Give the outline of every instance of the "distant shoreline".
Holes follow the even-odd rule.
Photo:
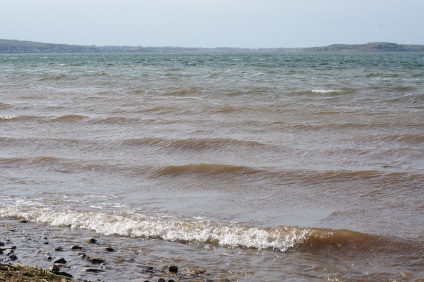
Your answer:
[[[27,41],[0,39],[0,53],[112,53],[125,52],[129,53],[148,52],[424,52],[424,45],[419,45],[401,44],[385,42],[377,42],[362,44],[336,44],[320,47],[296,48],[259,48],[255,49],[230,47],[205,48],[189,47],[167,47],[125,46],[98,46],[92,45],[88,46],[82,45],[55,44]]]

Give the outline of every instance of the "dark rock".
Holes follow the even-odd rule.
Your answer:
[[[60,271],[60,267],[57,265],[53,265],[51,271],[54,272],[59,272]]]
[[[69,278],[73,278],[74,277],[70,274],[66,272],[54,272],[52,270],[52,273],[55,273],[53,274],[64,276]]]
[[[50,243],[46,241],[47,242],[42,243],[45,245],[48,245]]]
[[[52,257],[47,255],[46,258],[46,260],[51,261],[53,258]]]
[[[67,262],[64,258],[60,258],[62,259],[59,259],[55,261],[54,260],[54,264],[66,264]]]
[[[177,282],[175,280],[171,279],[169,279],[168,282]]]
[[[80,246],[72,246],[71,249],[74,250],[80,250],[83,248]]]
[[[97,243],[97,239],[91,238],[89,241],[89,243],[96,244]]]
[[[18,222],[23,223],[28,223],[28,221],[24,219],[22,219]]]
[[[18,258],[14,253],[10,253],[8,256],[9,259],[13,261],[17,260]]]
[[[148,273],[153,273],[154,272],[154,268],[150,266],[146,267],[146,268],[145,272]]]
[[[166,280],[162,278],[160,278],[159,277],[158,282],[166,282]]]
[[[14,250],[18,248],[15,246],[10,247],[11,250]]]
[[[59,246],[55,248],[55,251],[63,251],[63,247]]]
[[[5,246],[5,243],[4,242],[0,242],[0,246]]]
[[[169,272],[172,273],[177,273],[178,271],[178,267],[176,266],[170,266],[169,268]]]
[[[48,240],[48,238],[46,237],[44,237],[44,240]]]
[[[91,272],[95,273],[104,272],[104,270],[100,269],[93,268],[89,268],[84,270],[87,272]]]
[[[103,259],[93,258],[95,259],[91,259],[91,263],[94,264],[102,264],[106,261]]]
[[[110,252],[114,252],[115,251],[114,248],[110,247],[108,247],[107,246],[106,251]]]
[[[79,256],[84,259],[88,260],[91,258],[89,256],[84,253],[79,253]]]

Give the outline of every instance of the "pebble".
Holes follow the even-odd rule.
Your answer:
[[[104,272],[104,270],[100,269],[93,268],[89,268],[84,270],[87,272],[91,272],[95,273]]]
[[[94,264],[102,264],[106,261],[103,259],[93,258],[95,259],[91,259],[91,263]]]
[[[13,261],[17,260],[19,258],[13,253],[12,253],[8,255],[9,259]]]
[[[73,275],[70,274],[66,272],[54,272],[52,271],[54,274],[64,276],[69,278],[73,278]]]
[[[60,267],[59,266],[54,264],[52,267],[51,271],[54,272],[59,272],[60,271]]]
[[[107,246],[106,251],[110,252],[114,252],[115,251],[114,248],[110,247],[108,247]]]
[[[54,260],[54,264],[65,264],[68,262],[63,258],[61,258],[55,261]]]
[[[176,266],[170,266],[169,268],[169,272],[172,273],[177,273],[178,271],[178,267]]]
[[[96,244],[97,243],[97,239],[92,238],[87,242],[94,244]]]
[[[91,258],[89,256],[84,253],[79,253],[78,255],[83,259],[89,260]]]
[[[72,246],[71,249],[74,250],[80,250],[83,248],[80,246],[74,245],[76,246]]]

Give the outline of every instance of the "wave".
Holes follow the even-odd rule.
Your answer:
[[[64,80],[68,78],[70,78],[70,76],[63,74],[59,74],[55,75],[50,75],[40,78],[39,81],[51,81],[49,80],[57,81]]]
[[[191,87],[193,88],[184,89],[180,89],[171,91],[166,93],[166,95],[178,96],[182,96],[194,94],[198,94],[203,92],[204,90],[204,89],[197,87]]]
[[[326,123],[320,124],[314,123],[308,124],[304,123],[300,124],[293,124],[287,125],[288,127],[297,130],[312,130],[333,129],[363,129],[361,128],[368,129],[386,128],[392,125],[388,123],[365,123],[345,122],[341,122],[339,123]],[[316,114],[334,114],[334,112],[316,112]],[[274,124],[282,124],[280,123],[282,122],[274,122]],[[286,125],[287,124],[282,123],[284,125]]]
[[[257,148],[266,145],[259,142],[246,140],[242,140],[222,138],[198,138],[178,139],[152,138],[129,139],[122,142],[124,145],[131,146],[151,146],[160,148],[164,149],[181,150],[200,150],[215,149],[224,147],[233,146],[253,148]]]
[[[62,227],[68,227],[78,229],[88,229],[104,235],[116,235],[148,239],[156,239],[184,243],[192,243],[217,245],[222,247],[235,248],[269,249],[284,252],[291,250],[311,250],[332,247],[339,249],[363,250],[376,251],[376,249],[395,246],[405,251],[408,247],[412,252],[416,246],[400,243],[384,237],[347,230],[336,230],[321,228],[289,226],[268,227],[250,226],[237,223],[226,223],[203,220],[185,220],[167,217],[157,217],[144,215],[139,213],[129,212],[110,213],[68,210],[57,210],[37,205],[28,208],[28,201],[20,202],[21,208],[17,205],[0,208],[0,217],[15,218]]]
[[[140,112],[151,112],[159,114],[169,113],[174,112],[179,109],[177,108],[179,107],[166,105],[160,105],[162,106],[157,106],[145,109],[146,110],[140,110]]]
[[[395,141],[409,144],[420,145],[424,144],[424,135],[420,134],[389,134],[391,135],[386,135],[381,137],[382,140],[385,141]]]
[[[46,118],[41,116],[23,115],[12,115],[10,116],[0,116],[0,121],[10,121],[31,120],[35,121]]]
[[[342,93],[345,91],[341,89],[314,89],[310,91],[313,93],[320,94],[331,94]]]
[[[10,104],[0,102],[0,108],[8,108],[13,106]]]
[[[261,172],[260,170],[245,166],[240,166],[217,164],[189,164],[185,165],[175,165],[167,166],[163,167],[156,171],[154,175],[158,177],[163,176],[175,176],[189,174],[193,174],[209,176],[225,175],[227,174],[244,176],[245,175],[255,174]]]
[[[69,115],[64,115],[57,117],[53,118],[52,121],[65,122],[69,122],[82,120],[88,118],[87,116],[75,114],[67,114]]]
[[[87,116],[75,114],[67,114],[69,115],[55,116],[43,116],[23,115],[22,115],[0,116],[0,121],[22,121],[20,120],[27,121],[46,121],[61,122],[65,122],[76,121],[88,118]]]
[[[115,117],[111,117],[101,118],[95,119],[90,122],[93,124],[121,124],[136,123],[140,122],[140,119],[138,118],[133,118],[121,117],[117,116]]]
[[[187,164],[158,166],[149,164],[123,163],[118,163],[113,160],[92,160],[60,158],[49,156],[40,156],[31,158],[0,158],[0,164],[10,167],[30,167],[45,168],[51,171],[69,173],[83,172],[104,173],[115,173],[121,175],[129,175],[141,177],[150,177],[154,178],[167,177],[182,177],[187,176],[206,177],[218,177],[222,179],[229,179],[233,180],[237,178],[247,181],[278,181],[278,183],[310,185],[363,181],[368,183],[375,182],[382,184],[386,183],[403,185],[407,183],[417,183],[424,182],[424,175],[420,173],[406,172],[390,172],[375,170],[315,170],[293,169],[283,170],[271,167],[255,167],[239,165],[208,163],[191,163]]]
[[[62,160],[62,159],[54,157],[42,156],[38,157],[32,158],[21,158],[17,157],[7,158],[0,158],[0,164],[13,165],[19,165],[17,166],[24,165],[36,164],[39,165],[47,165],[56,164]]]

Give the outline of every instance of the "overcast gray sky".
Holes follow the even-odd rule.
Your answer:
[[[424,0],[0,0],[0,38],[71,44],[94,45],[178,46],[185,47],[302,47],[321,46],[337,43],[354,44],[381,41],[410,44],[424,44]]]

